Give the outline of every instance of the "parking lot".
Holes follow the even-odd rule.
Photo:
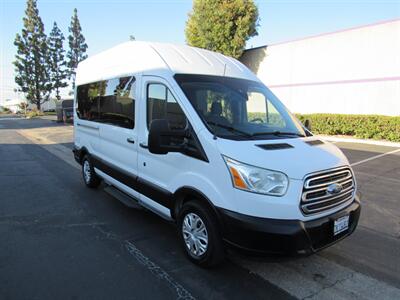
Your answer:
[[[295,259],[271,257],[260,258],[248,257],[231,252],[226,264],[214,270],[203,270],[189,263],[178,246],[174,227],[148,211],[128,208],[101,190],[89,190],[83,185],[79,165],[73,160],[72,151],[73,128],[69,125],[60,125],[49,119],[0,119],[0,298],[9,299],[132,299],[164,298],[169,299],[357,299],[400,299],[400,148],[352,143],[336,143],[347,156],[354,169],[363,205],[359,226],[353,235],[337,244],[313,256]]]

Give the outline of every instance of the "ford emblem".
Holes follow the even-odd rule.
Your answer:
[[[327,193],[332,194],[337,194],[341,192],[343,188],[341,184],[337,183],[332,183],[334,184],[330,184],[327,188]]]

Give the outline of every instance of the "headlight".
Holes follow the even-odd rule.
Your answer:
[[[223,156],[226,163],[229,171],[231,175],[232,181],[234,187],[239,189],[257,193],[270,195],[277,196],[282,196],[286,193],[288,186],[288,177],[283,173],[275,171],[264,169],[249,165],[239,162],[227,157]]]

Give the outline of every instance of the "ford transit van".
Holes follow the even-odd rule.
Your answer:
[[[77,68],[74,110],[74,157],[81,164],[84,184],[94,189],[102,182],[106,190],[129,206],[141,206],[176,224],[182,247],[190,260],[202,266],[213,266],[223,261],[226,245],[259,254],[270,253],[293,255],[311,254],[335,243],[351,234],[356,228],[360,213],[360,202],[356,192],[356,181],[348,160],[336,146],[314,136],[249,69],[235,59],[205,50],[186,46],[131,41],[82,61]]]

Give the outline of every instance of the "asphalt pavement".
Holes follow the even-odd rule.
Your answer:
[[[269,257],[253,258],[230,252],[226,264],[213,270],[200,269],[187,261],[178,245],[176,228],[148,211],[128,208],[100,189],[90,190],[84,186],[78,165],[72,159],[72,126],[61,125],[47,119],[0,120],[0,299],[229,299],[287,299],[296,298],[319,299],[400,299],[400,154],[400,149],[380,146],[345,143],[337,143],[353,165],[362,199],[363,208],[359,226],[353,235],[316,255],[299,259]]]

